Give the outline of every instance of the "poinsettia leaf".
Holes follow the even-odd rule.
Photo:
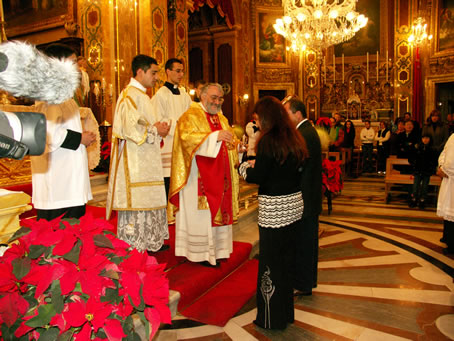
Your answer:
[[[73,218],[66,218],[61,220],[68,222],[70,225],[74,226],[72,225],[76,225],[80,223],[79,219]]]
[[[75,264],[78,264],[79,258],[80,253],[81,243],[82,242],[78,241],[71,250],[71,251],[62,256],[65,259]]]
[[[64,299],[61,293],[60,280],[56,280],[52,282],[50,293],[51,291],[51,301],[56,313],[60,314],[63,310],[64,306]]]
[[[37,245],[31,244],[30,247],[29,257],[32,259],[36,259],[43,254],[46,249],[46,247],[42,245]]]
[[[101,234],[98,234],[93,237],[94,244],[99,247],[103,247],[112,249],[114,248],[110,240],[105,236]]]
[[[0,325],[1,335],[1,339],[7,341],[17,341],[18,338],[14,335],[15,332],[21,323],[22,321],[21,319],[17,319],[11,326],[9,326],[5,323],[1,323]]]
[[[137,314],[140,318],[145,328],[145,335],[150,335],[149,325],[150,327],[150,325],[148,321],[143,312],[137,312]],[[150,339],[151,341],[151,338]]]
[[[29,273],[31,264],[31,260],[29,258],[25,257],[26,258],[17,258],[12,261],[13,269],[13,273],[16,277],[19,281],[20,280],[26,275]]]
[[[105,271],[107,270],[103,269],[100,274],[100,276],[103,276],[109,278],[118,280],[120,278],[118,272],[112,269]]]
[[[118,265],[123,261],[123,257],[120,257],[114,254],[107,254],[106,256],[108,257],[110,261],[117,265]]]
[[[52,304],[48,304],[46,305],[42,305],[38,307],[38,315],[29,320],[25,323],[28,326],[33,328],[40,327],[47,325],[55,314],[56,314],[56,312]]]
[[[111,302],[117,304],[121,302],[123,298],[123,297],[119,295],[119,293],[118,289],[108,288],[106,288],[105,293],[105,295],[100,298],[100,301],[103,302]]]
[[[116,319],[107,319],[105,322],[103,329],[106,334],[109,341],[121,341],[123,337],[127,336],[124,332],[120,321]]]
[[[71,330],[69,330],[57,336],[56,341],[69,341],[71,340],[73,335],[73,331]]]
[[[57,327],[52,327],[54,328],[50,328],[41,333],[39,338],[38,341],[52,341],[56,340],[58,336],[60,331],[59,330]]]
[[[7,242],[7,244],[9,244],[14,241],[27,234],[31,231],[31,229],[26,227],[21,227],[20,229],[16,231],[13,235]]]

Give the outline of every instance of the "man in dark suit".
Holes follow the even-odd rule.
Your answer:
[[[303,102],[295,98],[290,98],[284,105],[289,117],[306,141],[309,156],[306,160],[301,183],[304,205],[304,210],[302,219],[304,228],[297,232],[299,247],[296,248],[294,282],[293,286],[297,291],[297,295],[311,295],[313,290],[317,285],[318,247],[318,238],[319,216],[322,210],[322,166],[321,145],[318,133],[307,118],[306,109]]]

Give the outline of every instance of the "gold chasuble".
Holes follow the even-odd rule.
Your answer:
[[[218,130],[229,130],[233,133],[226,117],[220,113],[216,115],[211,115],[205,112],[200,105],[192,105],[180,118],[177,125],[174,139],[168,209],[168,217],[169,223],[175,222],[175,215],[180,206],[179,193],[187,184],[192,162],[196,158],[198,169],[198,202],[197,206],[199,210],[211,210],[212,226],[230,225],[237,221],[239,209],[238,204],[239,193],[238,160],[238,155],[235,144],[228,147],[224,141],[216,158],[208,158],[201,156],[196,156],[196,152],[207,139],[210,134]]]

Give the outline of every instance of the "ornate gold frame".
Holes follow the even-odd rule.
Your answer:
[[[278,16],[283,16],[283,12],[282,8],[278,8],[257,6],[255,11],[256,15],[255,20],[255,45],[256,67],[270,67],[274,68],[279,67],[288,67],[290,64],[289,58],[290,58],[289,52],[286,50],[287,42],[283,37],[284,41],[284,48],[285,62],[279,63],[281,62],[260,62],[259,46],[260,24],[259,18],[260,14],[274,14]]]
[[[39,21],[33,22],[27,24],[26,16],[25,18],[19,22],[14,22],[14,26],[9,26],[7,21],[5,26],[6,32],[7,37],[9,38],[29,33],[65,25],[65,23],[69,23],[74,22],[76,11],[75,0],[67,0],[67,7],[65,13],[60,15],[50,16]],[[41,12],[45,12],[45,10],[38,10]],[[32,12],[29,16],[33,16]]]
[[[431,16],[430,29],[432,29],[434,38],[431,43],[432,51],[432,57],[441,57],[453,54],[454,48],[450,48],[439,52],[439,14],[440,4],[441,0],[435,0],[433,2]]]
[[[294,83],[254,83],[253,86],[254,102],[258,101],[259,97],[259,90],[286,90],[286,96],[295,94],[295,87]]]
[[[429,114],[436,106],[436,84],[443,83],[454,82],[454,75],[452,72],[451,74],[447,74],[440,76],[430,76],[426,78],[425,83],[425,89],[426,93],[425,100],[425,115],[426,115],[423,119],[425,120]]]

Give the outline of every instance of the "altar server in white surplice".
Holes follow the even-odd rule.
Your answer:
[[[108,193],[106,209],[108,219],[112,210],[118,210],[118,237],[133,246],[140,251],[161,251],[169,247],[163,244],[165,239],[169,238],[166,211],[166,199],[161,162],[160,147],[162,137],[166,136],[169,130],[168,124],[159,122],[153,114],[150,97],[146,93],[147,88],[153,87],[158,79],[158,64],[154,58],[144,55],[137,55],[132,62],[133,77],[127,87],[121,92],[117,104],[113,123],[111,160]]]
[[[167,80],[161,88],[156,93],[152,98],[153,111],[157,116],[160,121],[169,123],[170,129],[169,134],[165,137],[161,152],[164,177],[167,196],[169,191],[170,175],[172,159],[172,149],[176,124],[181,115],[188,109],[192,102],[190,97],[183,87],[179,86],[184,75],[184,67],[182,61],[175,58],[170,58],[165,65],[165,71],[167,76]]]

